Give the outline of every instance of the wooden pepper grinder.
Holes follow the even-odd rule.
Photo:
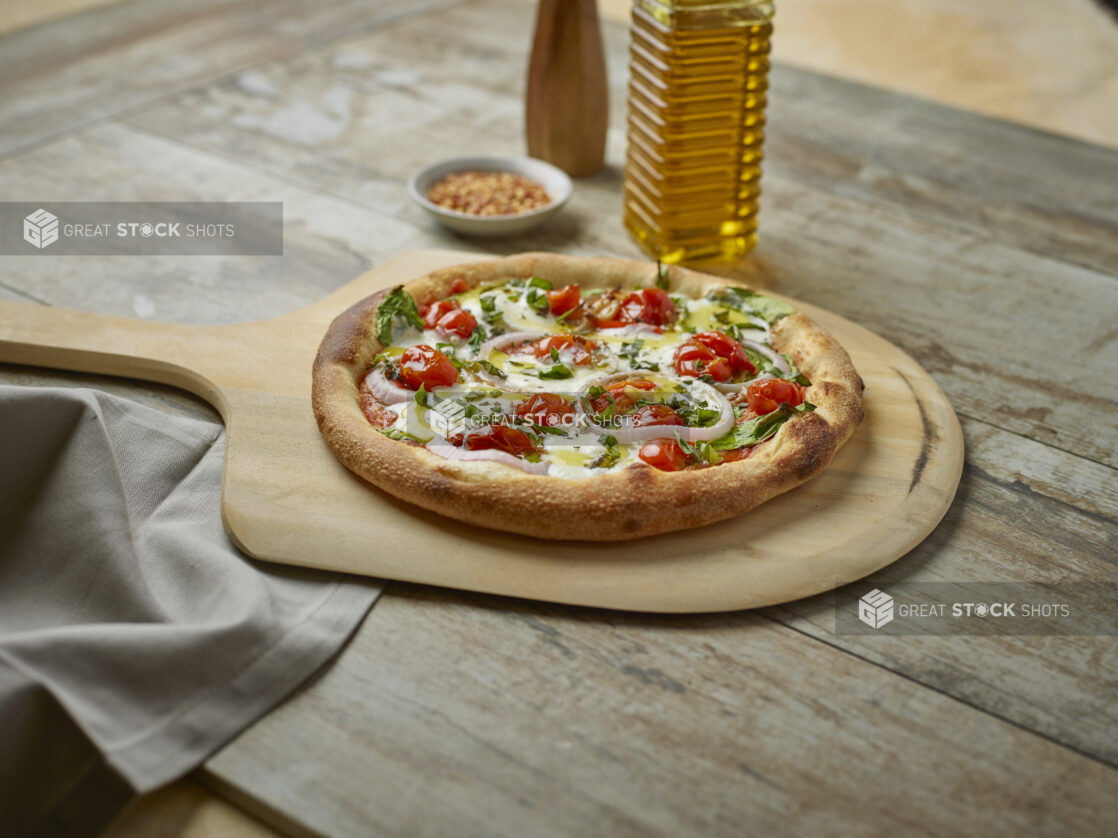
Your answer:
[[[526,128],[528,151],[531,156],[550,162],[573,176],[589,175],[603,169],[608,118],[608,100],[606,70],[596,0],[539,0],[534,40],[528,72],[526,107]]]

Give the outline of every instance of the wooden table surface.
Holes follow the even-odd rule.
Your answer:
[[[207,762],[204,782],[279,830],[344,835],[736,835],[761,833],[1112,834],[1118,827],[1118,650],[1114,637],[837,637],[828,596],[758,612],[696,617],[644,617],[392,584],[333,667]],[[7,257],[0,260],[0,296],[159,320],[212,323],[269,317],[311,302],[394,253],[416,247],[638,255],[619,223],[627,30],[604,25],[612,94],[608,169],[579,183],[568,209],[541,231],[499,243],[460,240],[437,229],[408,201],[402,184],[416,166],[454,153],[522,151],[522,92],[532,8],[518,0],[340,0],[316,4],[278,3],[264,25],[247,0],[145,0],[101,9],[76,46],[64,21],[0,40],[0,194],[6,200],[282,200],[287,222],[283,257]],[[930,539],[889,569],[891,580],[1037,581],[1070,591],[1098,609],[1112,609],[1118,526],[1118,152],[779,65],[773,72],[759,248],[749,260],[724,272],[831,309],[898,343],[924,365],[952,400],[964,427],[968,457],[956,502]],[[217,418],[197,400],[162,387],[5,366],[0,381],[102,387],[171,410]]]

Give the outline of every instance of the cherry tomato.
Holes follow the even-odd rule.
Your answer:
[[[731,380],[738,372],[756,372],[756,368],[749,360],[740,343],[722,332],[712,331],[699,333],[693,336],[677,350],[674,363],[677,374],[691,376],[709,375],[716,381],[723,382]]]
[[[735,374],[741,372],[755,373],[757,370],[746,354],[741,344],[723,332],[709,331],[696,334],[690,339],[709,348],[718,356],[728,361]]]
[[[556,394],[535,394],[517,404],[514,410],[516,417],[527,419],[537,425],[554,426],[562,424],[565,417],[573,416],[576,412],[575,406]]]
[[[744,447],[721,452],[722,462],[733,462],[747,459],[753,451],[755,446]]]
[[[466,449],[473,450],[497,449],[517,456],[534,451],[535,447],[530,437],[521,430],[503,425],[493,425],[487,432],[473,434],[466,438]]]
[[[667,293],[661,289],[652,288],[638,290],[628,295],[622,303],[619,314],[619,319],[629,323],[639,322],[654,326],[664,326],[670,323],[675,317],[676,312],[674,304]]]
[[[383,429],[390,427],[394,424],[398,415],[389,410],[366,389],[362,388],[360,395],[360,403],[363,414],[374,428]]]
[[[537,358],[543,358],[549,356],[553,347],[558,353],[571,347],[573,360],[576,365],[588,365],[591,359],[590,350],[596,347],[596,343],[581,336],[563,335],[557,335],[541,339],[534,344],[534,351]]]
[[[804,401],[805,388],[793,382],[781,379],[769,379],[752,382],[746,392],[746,397],[749,407],[761,416],[776,410],[783,402],[796,407]]]
[[[454,301],[444,300],[435,303],[427,308],[422,316],[426,327],[435,330],[445,336],[455,335],[467,339],[476,327],[477,323],[476,319],[473,315],[459,307]]]
[[[447,300],[441,300],[420,309],[420,314],[424,321],[426,328],[431,329],[436,328],[438,322],[441,317],[457,308],[457,306],[453,301]]]
[[[460,277],[453,280],[449,289],[451,294],[460,294],[469,289],[469,283],[463,278]]]
[[[580,305],[580,288],[576,285],[568,285],[561,289],[546,292],[551,313],[556,316],[560,316]]]
[[[457,309],[442,316],[439,320],[436,328],[439,333],[448,336],[453,334],[463,338],[468,338],[473,332],[477,325],[476,318],[469,312],[461,309]]]
[[[710,375],[715,381],[724,382],[729,381],[734,375],[730,362],[718,356],[711,348],[699,343],[687,342],[677,350],[674,362],[674,367],[677,374],[696,377],[703,375]]]
[[[606,386],[606,393],[591,402],[591,406],[596,413],[600,413],[613,403],[617,412],[623,413],[632,407],[637,401],[626,392],[630,389],[651,390],[655,389],[655,384],[645,379],[625,380],[614,382]]]
[[[639,451],[638,455],[641,460],[662,471],[678,471],[684,469],[687,463],[687,456],[676,440],[668,439],[655,439],[644,444]]]
[[[675,410],[664,404],[653,404],[642,406],[632,413],[633,427],[657,426],[661,425],[674,426],[683,426],[685,423]]]
[[[429,389],[439,386],[451,385],[458,380],[458,371],[446,355],[427,345],[419,345],[406,349],[400,360],[399,366],[401,380],[408,389],[418,390],[421,385]]]

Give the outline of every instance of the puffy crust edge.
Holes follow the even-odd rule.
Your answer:
[[[583,480],[526,474],[510,466],[489,462],[463,463],[447,460],[417,445],[389,439],[370,426],[359,407],[358,377],[381,347],[375,336],[375,312],[386,290],[358,302],[334,320],[320,345],[313,367],[312,406],[321,432],[341,463],[372,484],[405,501],[464,522],[545,539],[619,541],[690,528],[737,516],[819,474],[863,419],[862,382],[845,350],[821,327],[799,312],[781,319],[773,328],[774,347],[788,354],[812,382],[806,396],[818,409],[793,417],[749,458],[708,468],[669,473],[642,465]],[[656,265],[636,261],[529,253],[495,260],[441,269],[404,284],[420,305],[448,296],[451,282],[461,277],[471,286],[516,277],[540,276],[558,285],[625,288],[654,286]],[[669,269],[670,290],[698,297],[719,285],[745,285],[674,266]]]

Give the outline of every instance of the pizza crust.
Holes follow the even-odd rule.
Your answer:
[[[862,382],[845,351],[825,330],[800,313],[781,318],[772,329],[774,349],[787,353],[812,383],[805,396],[817,409],[792,417],[747,459],[706,468],[667,473],[642,464],[581,480],[527,474],[511,466],[487,461],[464,463],[443,458],[418,445],[388,438],[371,426],[359,408],[358,381],[381,346],[376,337],[376,309],[387,290],[356,303],[331,323],[314,362],[312,396],[314,414],[326,442],[347,468],[390,494],[424,508],[464,522],[547,539],[619,541],[695,527],[739,515],[820,473],[862,420]],[[556,287],[576,283],[584,289],[599,287],[629,289],[655,286],[656,265],[648,262],[529,253],[500,259],[442,269],[404,284],[420,306],[450,296],[450,284],[461,277],[472,287],[480,283],[535,276],[550,280]],[[670,290],[698,298],[717,286],[743,284],[673,266],[669,271]]]

